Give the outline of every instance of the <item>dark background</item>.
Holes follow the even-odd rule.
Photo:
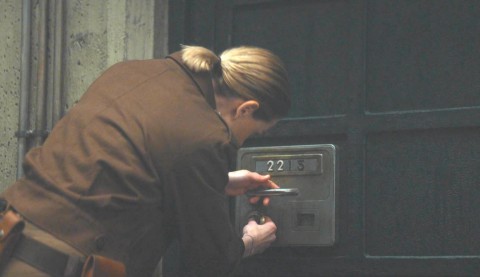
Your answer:
[[[237,276],[397,275],[426,276],[480,276],[480,1],[476,0],[308,0],[285,1],[263,0],[171,0],[169,4],[169,51],[179,50],[179,44],[200,45],[213,49],[218,53],[231,46],[252,45],[270,49],[284,60],[290,73],[293,90],[292,112],[264,137],[249,140],[246,146],[267,146],[329,143],[338,146],[339,170],[339,240],[334,247],[301,247],[271,248],[263,254],[244,261]]]

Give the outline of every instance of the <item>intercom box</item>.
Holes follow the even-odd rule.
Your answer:
[[[251,204],[246,195],[235,197],[235,226],[240,234],[247,223],[252,213],[261,214],[270,217],[277,226],[276,240],[272,246],[333,246],[337,239],[337,200],[336,202],[338,188],[336,156],[336,146],[331,144],[313,145],[278,146],[241,148],[238,153],[237,169],[245,169],[263,174],[271,174],[271,180],[283,188],[290,188],[298,191],[298,195],[270,196],[270,205],[266,206],[259,204]]]

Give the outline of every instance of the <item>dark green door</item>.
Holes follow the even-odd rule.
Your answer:
[[[480,0],[297,0],[293,1],[255,0],[172,0],[169,4],[169,45],[171,51],[179,49],[179,43],[202,45],[220,51],[232,46],[253,45],[272,49],[285,61],[290,72],[294,95],[293,109],[287,119],[282,121],[266,137],[249,140],[247,146],[265,146],[333,143],[339,147],[339,242],[332,247],[301,247],[271,248],[262,255],[243,261],[238,276],[420,275],[441,276],[480,275]]]

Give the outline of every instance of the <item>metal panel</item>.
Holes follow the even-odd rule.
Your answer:
[[[338,186],[336,165],[336,149],[334,145],[295,145],[297,146],[259,147],[243,148],[239,150],[237,169],[246,169],[263,174],[270,174],[273,180],[283,188],[294,188],[299,190],[299,195],[271,196],[270,206],[264,206],[260,204],[253,205],[249,203],[247,196],[239,196],[236,200],[236,215],[235,220],[237,230],[241,233],[253,211],[271,217],[277,226],[277,238],[273,246],[332,246],[336,240],[336,199]]]

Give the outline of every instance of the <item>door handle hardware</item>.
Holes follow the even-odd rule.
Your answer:
[[[260,196],[296,196],[299,194],[299,190],[296,188],[285,188],[281,189],[269,189],[251,190],[246,192],[247,197]]]
[[[261,213],[257,211],[251,211],[248,215],[248,221],[250,221],[252,219],[256,221],[257,223],[257,224],[261,225],[265,223],[266,221],[266,220],[265,216]]]

